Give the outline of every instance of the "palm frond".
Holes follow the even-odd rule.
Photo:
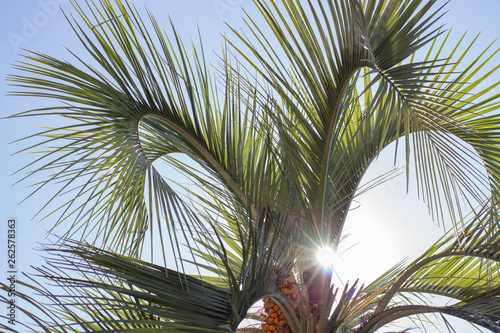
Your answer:
[[[494,331],[500,330],[500,310],[498,299],[500,292],[500,276],[499,272],[500,262],[500,233],[498,227],[498,196],[493,196],[465,225],[464,231],[457,240],[453,230],[435,244],[423,255],[411,264],[388,284],[387,290],[380,297],[377,301],[377,306],[372,315],[363,326],[362,332],[370,332],[394,320],[404,317],[418,314],[435,313],[447,314],[461,318]],[[429,301],[428,295],[443,296],[454,304],[445,306],[436,306]],[[405,294],[415,294],[418,299],[416,303],[407,297],[397,298]],[[411,303],[405,305],[400,303]]]
[[[253,305],[263,297],[272,297],[282,306],[292,320],[295,313],[287,298],[276,291],[285,278],[293,274],[292,269],[295,259],[300,255],[294,247],[300,235],[288,220],[270,211],[264,211],[257,223],[243,227],[245,222],[233,221],[237,236],[224,224],[213,225],[216,235],[197,240],[204,250],[197,251],[201,261],[196,262],[199,268],[205,267],[212,273],[211,277],[196,277],[111,252],[83,243],[65,240],[63,246],[45,249],[50,254],[46,266],[37,269],[37,275],[29,277],[37,284],[23,284],[28,289],[41,295],[48,303],[41,303],[26,295],[19,295],[23,300],[43,314],[22,309],[27,316],[41,328],[72,332],[90,330],[98,332],[115,331],[144,331],[158,329],[167,329],[183,332],[219,332],[235,330]],[[52,285],[43,284],[40,279]],[[9,302],[3,297],[1,302]]]
[[[497,50],[486,50],[464,69],[460,69],[458,62],[469,52],[468,46],[454,63],[453,57],[461,44],[454,46],[449,54],[443,54],[448,38],[436,23],[442,16],[442,8],[434,9],[435,1],[366,1],[362,3],[355,1],[308,1],[307,5],[289,0],[256,3],[269,26],[268,30],[247,17],[252,39],[234,31],[246,45],[238,50],[272,88],[278,106],[276,119],[280,161],[307,200],[314,231],[326,244],[338,242],[348,209],[366,169],[382,150],[392,143],[403,144],[408,178],[411,164],[416,164],[416,185],[437,221],[452,220],[452,225],[461,220],[462,196],[471,196],[477,203],[485,199],[491,186],[496,187],[498,142],[494,139],[498,130],[498,116],[492,112],[498,108],[498,95],[485,99],[483,94],[471,95],[470,90],[482,84],[497,68],[483,75],[477,75]],[[421,52],[424,60],[415,60]],[[483,90],[491,91],[497,84]]]
[[[447,54],[448,36],[436,23],[441,17],[441,8],[434,9],[436,0],[339,1],[254,0],[267,27],[247,17],[251,40],[237,33],[244,46],[237,49],[244,62],[234,62],[226,48],[221,52],[221,66],[216,73],[205,63],[203,47],[193,46],[189,53],[174,28],[169,39],[149,12],[148,24],[128,2],[101,0],[84,8],[75,3],[78,18],[69,22],[90,57],[88,61],[73,54],[77,65],[33,52],[15,68],[22,73],[9,77],[19,96],[58,100],[54,106],[23,112],[12,117],[61,116],[70,122],[26,138],[38,140],[21,151],[42,153],[40,157],[21,170],[23,182],[45,174],[48,178],[33,185],[32,196],[55,184],[57,191],[39,213],[57,217],[55,227],[70,223],[60,249],[47,250],[55,255],[37,272],[63,290],[60,295],[36,283],[24,285],[50,301],[51,311],[28,295],[18,295],[42,314],[22,309],[44,332],[129,331],[143,332],[161,329],[195,332],[234,331],[251,306],[262,297],[273,297],[287,315],[292,331],[313,331],[316,322],[322,330],[371,332],[399,318],[430,313],[449,314],[500,332],[498,195],[500,180],[499,94],[486,97],[500,82],[471,95],[472,89],[484,84],[500,67],[482,73],[498,50],[489,47],[463,69],[458,65],[471,49],[461,41]],[[319,243],[337,247],[350,205],[371,162],[391,144],[404,151],[409,189],[411,162],[415,163],[416,185],[434,217],[441,221],[450,220],[454,229],[409,267],[397,266],[365,288],[356,284],[339,288],[316,288],[310,252]],[[294,304],[276,290],[283,278],[297,273],[302,294],[301,304]],[[153,249],[161,248],[165,266],[151,265],[137,259],[148,241]],[[160,171],[160,162],[189,177],[189,185],[178,184]],[[479,203],[483,207],[459,231],[463,207]],[[439,307],[426,301],[427,294],[453,298],[456,303]],[[322,314],[312,316],[310,300],[324,300]],[[183,273],[187,263],[198,267],[198,278]],[[165,259],[172,254],[177,270],[171,269]],[[66,241],[76,235],[93,243]],[[322,299],[316,299],[314,289],[325,291]],[[191,261],[184,258],[185,249],[191,252]],[[247,62],[256,75],[247,74]]]
[[[288,277],[294,274],[293,268],[297,259],[302,255],[298,246],[303,236],[297,231],[296,224],[286,215],[280,215],[267,208],[259,212],[258,222],[232,220],[236,215],[223,217],[229,219],[227,223],[220,223],[214,227],[216,234],[213,240],[202,239],[198,240],[203,250],[197,252],[202,262],[206,262],[207,266],[200,264],[212,273],[212,279],[202,278],[208,281],[231,290],[231,305],[238,313],[233,324],[237,326],[244,317],[251,306],[264,297],[270,297],[281,303],[285,312],[288,306],[277,291],[282,282]],[[293,317],[296,313],[290,312],[289,318]]]
[[[165,329],[183,332],[226,332],[231,320],[230,294],[225,290],[211,285],[199,279],[135,259],[99,249],[86,244],[68,241],[63,248],[45,249],[50,255],[45,266],[37,269],[37,274],[31,277],[32,283],[21,283],[27,288],[39,294],[36,299],[26,295],[17,296],[31,306],[19,307],[38,327],[30,330],[37,333],[40,329],[46,332],[82,332],[86,331],[101,332],[144,332]],[[52,286],[46,288],[41,281],[51,282]],[[38,310],[30,312],[30,307]]]
[[[223,196],[230,202],[236,202],[252,216],[261,202],[272,202],[275,197],[275,159],[270,158],[270,138],[265,119],[260,117],[255,95],[247,94],[236,81],[227,60],[219,75],[219,85],[205,63],[202,51],[193,46],[193,54],[189,55],[176,31],[172,28],[172,40],[165,36],[151,14],[149,25],[144,22],[134,8],[119,1],[115,5],[105,0],[90,4],[87,10],[75,4],[79,17],[71,25],[92,60],[84,60],[75,55],[79,65],[59,60],[47,55],[33,53],[15,68],[23,73],[9,77],[16,90],[13,95],[41,97],[59,101],[59,105],[20,113],[12,117],[43,116],[61,116],[70,120],[69,124],[56,128],[50,128],[28,139],[43,138],[22,151],[42,152],[41,157],[19,171],[28,171],[22,180],[43,174],[49,175],[48,179],[35,184],[32,195],[51,184],[59,186],[56,193],[42,209],[52,216],[58,213],[57,226],[68,220],[69,226],[64,236],[100,239],[104,245],[136,256],[141,253],[144,240],[149,237],[153,245],[157,234],[163,247],[170,243],[161,231],[166,228],[175,257],[183,256],[177,245],[180,239],[186,241],[198,232],[206,233],[204,222],[171,182],[166,181],[153,163],[162,159],[201,181],[203,189],[213,196]],[[186,166],[179,162],[174,153],[190,157],[195,165]],[[217,209],[210,200],[204,200],[208,208]],[[222,97],[217,89],[223,89]]]

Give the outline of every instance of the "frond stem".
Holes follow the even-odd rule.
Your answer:
[[[410,277],[417,271],[426,265],[434,261],[445,257],[452,256],[461,256],[476,257],[485,259],[490,260],[494,260],[500,263],[500,254],[489,255],[486,253],[481,252],[477,252],[470,250],[466,249],[462,251],[446,251],[429,257],[424,259],[410,267],[405,271],[402,274],[388,290],[386,294],[383,296],[374,313],[376,315],[381,314],[388,305],[390,301],[399,290],[409,277]]]
[[[335,103],[332,117],[329,125],[328,132],[325,142],[325,151],[321,165],[320,179],[319,188],[318,209],[316,217],[316,224],[322,224],[324,216],[325,206],[325,196],[326,186],[328,182],[328,171],[330,164],[330,160],[334,138],[335,129],[340,107],[344,93],[349,85],[350,80],[358,70],[359,70],[365,66],[357,66],[347,77],[343,85],[339,91],[338,97]],[[340,230],[334,230],[335,237],[332,246],[336,247],[340,238]]]
[[[254,220],[257,218],[257,212],[255,207],[248,196],[242,191],[240,187],[231,176],[217,160],[208,152],[206,148],[202,145],[183,128],[172,121],[156,114],[148,114],[141,117],[150,117],[164,122],[184,138],[188,140],[191,145],[200,153],[202,158],[219,174],[230,189],[246,207],[250,207],[250,211],[251,215]]]

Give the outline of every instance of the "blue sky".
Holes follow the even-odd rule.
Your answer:
[[[407,256],[415,257],[429,246],[443,233],[428,216],[425,205],[413,193],[405,194],[402,178],[396,179],[359,198],[360,208],[351,213],[346,227],[352,232],[352,243],[361,243],[347,252],[343,259],[346,275],[352,278],[356,275],[369,279]],[[60,5],[67,12],[72,11],[68,0],[0,0],[0,7],[0,88],[0,108],[2,117],[40,105],[41,101],[16,97],[7,97],[6,93],[9,89],[4,78],[13,71],[11,65],[22,58],[18,54],[22,48],[39,51],[66,59],[72,59],[64,47],[80,52],[80,47],[65,19],[56,7]],[[16,218],[20,226],[18,230],[19,251],[17,255],[20,270],[27,271],[30,265],[42,265],[39,253],[33,250],[43,239],[44,231],[51,222],[38,224],[31,220],[49,193],[43,193],[18,205],[30,192],[25,186],[29,183],[10,186],[20,178],[11,174],[33,159],[25,155],[8,156],[25,145],[7,143],[36,132],[38,126],[51,124],[39,119],[0,120],[0,269],[6,261],[5,248],[6,221],[10,218]],[[143,8],[145,3],[163,27],[168,27],[170,17],[183,36],[196,35],[199,25],[206,50],[219,50],[222,40],[219,34],[230,33],[225,22],[237,28],[243,27],[243,6],[251,15],[255,13],[250,0],[189,0],[185,1],[171,0],[132,0],[138,8]],[[468,29],[471,37],[481,31],[480,43],[476,45],[479,53],[481,46],[500,36],[500,22],[498,18],[500,4],[499,0],[480,0],[473,2],[469,0],[451,0],[447,7],[449,11],[442,20],[448,28],[453,27],[454,35],[459,37]],[[389,159],[381,158],[374,169],[390,168],[392,161],[388,153]],[[346,272],[353,261],[368,269],[364,271]],[[384,264],[377,261],[380,256],[385,257]],[[4,279],[3,268],[0,272],[0,278]],[[469,332],[466,327],[462,332]]]

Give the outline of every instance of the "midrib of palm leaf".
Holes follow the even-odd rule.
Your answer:
[[[160,50],[149,41],[151,37],[132,8],[120,5],[116,13],[109,3],[104,2],[104,11],[95,13],[96,25],[80,7],[79,12],[94,35],[87,35],[77,24],[73,27],[91,55],[104,71],[100,73],[97,69],[84,64],[93,76],[69,64],[44,55],[33,55],[29,60],[38,65],[19,65],[18,69],[51,79],[16,76],[10,78],[19,89],[34,88],[40,92],[17,92],[16,94],[56,98],[72,105],[69,109],[37,110],[38,114],[62,114],[86,124],[49,130],[45,135],[50,138],[37,146],[62,139],[71,142],[56,151],[64,151],[66,156],[87,150],[85,157],[65,166],[65,170],[50,180],[64,180],[60,194],[69,189],[76,176],[95,174],[75,192],[80,196],[86,195],[101,205],[86,211],[87,203],[79,204],[72,198],[64,209],[60,222],[72,214],[81,220],[90,218],[103,221],[101,227],[92,227],[113,244],[125,249],[133,248],[132,253],[139,253],[144,230],[153,223],[152,217],[163,215],[174,217],[165,204],[165,200],[178,209],[190,211],[179,198],[171,200],[157,192],[169,188],[166,183],[159,184],[157,173],[151,163],[163,155],[179,151],[192,157],[227,187],[226,196],[232,192],[254,217],[259,197],[276,198],[272,191],[274,186],[261,186],[258,177],[268,182],[276,181],[274,166],[271,158],[265,122],[257,132],[253,130],[260,120],[250,109],[257,106],[252,95],[246,97],[246,102],[240,101],[242,90],[228,82],[224,83],[226,94],[221,101],[216,98],[209,73],[196,53],[192,66],[177,35],[173,44],[162,35],[154,19],[153,26],[157,34]],[[148,123],[157,122],[154,129],[147,139],[141,139],[137,128],[153,129]],[[157,204],[149,202],[144,194],[146,181],[155,198],[160,200]],[[50,170],[57,164],[57,160],[42,165],[39,170]],[[126,195],[132,199],[125,199],[121,191],[127,188],[134,190]],[[119,212],[117,204],[135,207]],[[181,214],[175,213],[185,223],[192,223]],[[150,140],[152,133],[161,136],[156,141]],[[118,220],[131,219],[129,227]],[[119,230],[120,226],[129,229],[126,234]],[[73,231],[83,228],[74,223]],[[178,50],[180,56],[174,55],[174,45]],[[119,231],[117,235],[111,235],[114,229]],[[231,76],[226,67],[224,75]],[[146,48],[139,46],[145,41]],[[112,39],[119,40],[114,45]],[[194,224],[202,223],[194,219]]]
[[[334,228],[325,244],[338,242],[348,208],[361,179],[373,159],[392,142],[402,142],[408,175],[412,157],[417,165],[417,185],[430,205],[434,217],[441,221],[446,220],[444,210],[458,221],[461,216],[453,216],[459,207],[457,192],[472,195],[478,202],[484,199],[483,189],[488,180],[480,169],[458,156],[462,152],[475,153],[459,141],[452,142],[454,151],[441,144],[439,132],[456,135],[482,153],[471,130],[472,122],[459,123],[466,114],[477,121],[482,117],[473,110],[481,110],[481,104],[471,104],[476,100],[481,100],[481,96],[471,96],[464,99],[469,89],[465,82],[476,86],[485,79],[475,75],[488,61],[480,55],[461,75],[451,76],[457,65],[449,62],[441,47],[437,50],[431,46],[423,62],[404,60],[443,33],[432,25],[442,16],[438,12],[429,11],[434,2],[412,2],[409,9],[394,0],[376,8],[375,1],[366,1],[363,15],[361,7],[345,2],[328,2],[328,11],[322,3],[309,4],[308,13],[300,4],[284,0],[281,8],[279,4],[258,2],[258,6],[271,28],[274,38],[248,18],[254,36],[259,43],[252,43],[236,32],[248,48],[240,48],[241,56],[251,61],[255,69],[272,86],[284,104],[279,126],[293,124],[289,134],[283,129],[279,137],[284,149],[294,153],[281,153],[291,160],[290,167],[303,166],[293,176],[304,189],[314,215],[315,230],[325,230],[325,226]],[[342,99],[350,93],[345,89],[356,71],[362,67],[371,68],[374,75],[371,80],[365,81],[365,90],[352,100],[367,96],[368,105],[352,117],[351,104],[342,105]],[[290,62],[290,68],[272,46],[274,40],[282,47],[283,53]],[[342,170],[348,170],[351,177],[334,179]],[[345,122],[346,119],[366,119],[365,123]],[[487,157],[484,164],[489,168],[494,159]],[[345,28],[346,21],[351,23],[350,30]],[[491,104],[485,110],[492,110],[496,105]],[[313,18],[312,23],[306,20],[307,15]],[[247,50],[256,58],[252,61]]]

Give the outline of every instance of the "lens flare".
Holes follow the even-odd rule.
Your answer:
[[[319,248],[316,253],[316,258],[319,263],[324,267],[333,267],[334,262],[336,257],[335,251],[330,247],[326,246]]]

